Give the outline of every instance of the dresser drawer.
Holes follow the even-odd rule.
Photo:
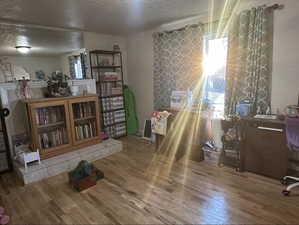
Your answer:
[[[279,179],[286,175],[287,170],[288,158],[288,148],[287,148],[285,132],[283,124],[267,122],[251,122],[246,126],[245,131],[245,139],[243,149],[244,164],[245,170],[270,177],[274,178]]]

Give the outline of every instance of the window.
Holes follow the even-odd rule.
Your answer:
[[[83,79],[83,75],[81,61],[81,57],[79,56],[75,56],[74,66],[75,74],[76,78],[79,79]]]
[[[215,38],[214,35],[208,35],[204,37],[204,80],[203,101],[213,108],[214,118],[222,118],[224,115],[224,105],[225,83],[225,77],[227,58],[227,47],[228,41],[227,37]]]
[[[69,58],[70,74],[71,78],[74,79],[85,79],[86,77],[86,64],[85,66],[86,58],[86,54],[82,53],[79,54],[81,55],[72,55],[67,58]]]

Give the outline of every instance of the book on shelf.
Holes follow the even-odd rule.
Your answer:
[[[120,72],[112,72],[108,71],[110,72],[103,72],[103,74],[101,74],[102,81],[121,81]]]
[[[101,83],[100,86],[101,84],[100,88],[100,92],[102,97],[113,95],[121,95],[123,92],[122,88],[122,84],[118,82],[116,83]]]
[[[106,98],[101,100],[102,102],[103,111],[105,112],[106,111],[112,110],[123,109],[124,107],[124,100],[122,96],[118,97],[116,97]]]
[[[116,62],[118,63],[121,61],[116,59],[116,58],[117,57],[113,58],[113,55],[111,55],[96,53],[97,54],[92,53],[91,56],[91,64],[93,67],[104,66],[102,67],[109,66],[113,66],[118,65],[120,64],[116,64]]]
[[[105,126],[109,126],[115,123],[125,122],[126,118],[125,114],[125,110],[121,110],[112,112],[104,113],[103,114],[104,121],[103,121]]]
[[[41,126],[44,125],[60,122],[63,122],[64,120],[64,111],[62,106],[53,106],[55,107],[50,107],[40,108],[36,109],[36,119],[37,125]]]
[[[100,71],[97,70],[93,71],[93,77],[97,82],[114,81],[122,81],[121,74],[121,70],[117,68],[118,69],[112,69],[116,71],[110,71],[112,70],[108,68],[104,68]]]
[[[57,128],[57,129],[53,131],[45,132],[39,134],[39,145],[41,148],[42,149],[46,149],[54,147],[61,145],[67,144],[68,142],[68,138],[67,134],[66,129],[65,127],[61,128]]]
[[[96,125],[95,121],[90,121],[87,123],[83,124],[79,124],[75,126],[75,132],[76,140],[81,140],[94,137],[96,136]]]
[[[125,124],[117,124],[117,125],[109,127],[106,127],[104,130],[106,134],[110,137],[117,138],[115,137],[120,137],[126,135],[126,128]]]
[[[82,102],[84,103],[79,103],[73,104],[73,108],[74,118],[77,119],[82,119],[87,117],[91,117],[95,115],[95,108],[94,102]]]

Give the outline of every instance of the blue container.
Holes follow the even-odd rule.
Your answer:
[[[242,117],[250,116],[252,108],[252,104],[249,102],[243,101],[245,102],[240,102],[236,104],[236,114]]]

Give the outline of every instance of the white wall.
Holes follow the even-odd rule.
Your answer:
[[[9,62],[15,65],[23,67],[30,75],[31,79],[35,79],[36,77],[35,72],[39,70],[43,70],[45,72],[46,76],[50,76],[53,72],[57,70],[61,70],[61,66],[60,59],[59,57],[51,57],[41,56],[39,57],[35,56],[26,55],[22,56],[8,56],[4,58],[7,58]]]
[[[96,33],[86,32],[84,32],[84,48],[85,48],[87,52],[94,50],[113,50],[113,45],[117,43],[120,47],[122,53],[123,63],[124,82],[128,84],[127,67],[127,42],[125,37],[108,35]]]
[[[272,88],[272,108],[274,114],[278,108],[281,113],[287,105],[297,103],[299,88],[299,46],[298,42],[299,32],[299,28],[298,24],[299,18],[299,1],[295,0],[285,0],[281,2],[286,6],[283,10],[276,10],[274,14],[274,38],[273,61]],[[129,84],[136,94],[138,114],[140,120],[143,124],[144,119],[148,118],[153,109],[153,51],[152,34],[154,30],[145,32],[133,34],[127,37],[128,49],[128,74]],[[161,26],[155,30],[177,28],[181,24],[192,23],[199,20],[206,22],[206,18],[202,16],[188,20],[184,20]],[[273,4],[278,2],[273,0],[253,0],[244,2],[239,9],[244,9],[263,4]]]
[[[129,87],[132,88],[136,96],[137,112],[140,124],[140,130],[144,129],[143,128],[143,124],[146,119],[150,118],[150,115],[153,110],[153,50],[153,46],[152,31],[147,31],[149,32],[140,33],[132,36],[128,38],[128,71],[129,75],[128,77]]]

